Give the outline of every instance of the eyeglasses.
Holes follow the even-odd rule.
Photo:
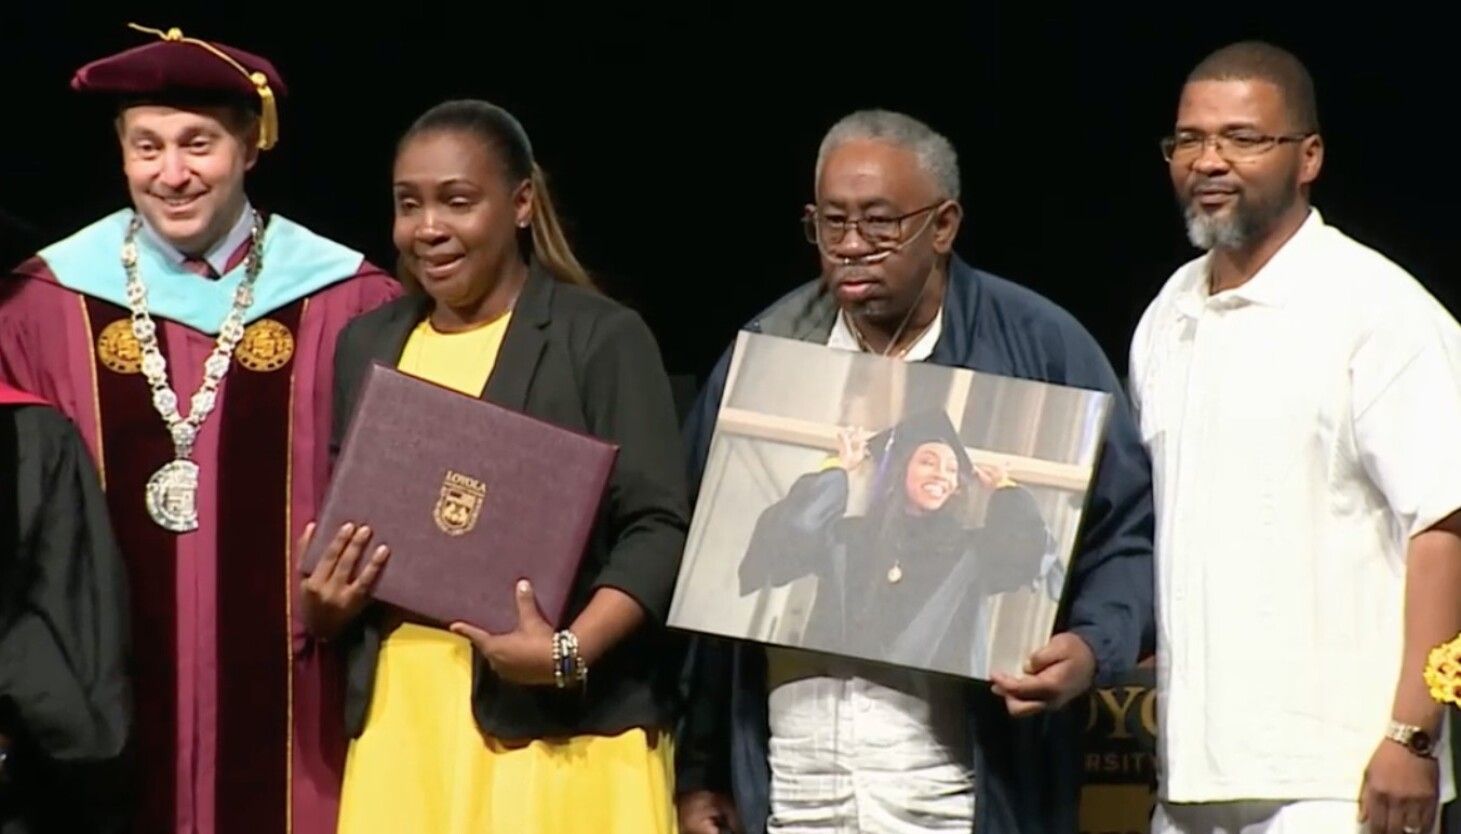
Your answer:
[[[870,245],[878,248],[896,246],[904,240],[904,223],[912,218],[939,208],[946,204],[948,200],[942,200],[902,215],[888,217],[874,216],[851,218],[835,213],[825,213],[809,208],[802,219],[805,234],[808,242],[824,246],[839,244],[845,239],[849,230],[855,229],[860,237]]]
[[[1234,130],[1216,134],[1207,134],[1195,132],[1184,132],[1161,138],[1159,145],[1164,159],[1169,162],[1186,162],[1197,158],[1204,152],[1208,144],[1212,143],[1221,157],[1229,161],[1246,161],[1259,157],[1281,144],[1301,141],[1316,134],[1309,132],[1281,135],[1263,134],[1247,130]]]

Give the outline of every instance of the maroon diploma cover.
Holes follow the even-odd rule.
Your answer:
[[[304,570],[312,571],[335,532],[345,522],[370,525],[374,535],[356,570],[381,543],[390,547],[391,557],[375,583],[374,597],[441,624],[463,620],[493,633],[511,632],[518,624],[513,590],[520,577],[531,580],[543,617],[559,626],[618,452],[617,446],[431,383],[376,363],[369,370],[331,480],[313,542],[303,559]]]

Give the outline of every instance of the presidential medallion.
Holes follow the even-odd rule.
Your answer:
[[[157,338],[157,327],[150,314],[147,302],[147,289],[139,273],[136,237],[143,225],[140,216],[134,214],[128,226],[120,255],[126,278],[125,291],[131,315],[130,330],[141,355],[140,367],[152,392],[152,402],[174,442],[175,459],[156,472],[146,486],[145,502],[152,520],[172,532],[188,532],[198,527],[197,503],[198,465],[189,459],[198,432],[218,402],[218,389],[231,366],[231,358],[244,334],[243,318],[254,300],[253,287],[262,268],[262,222],[255,211],[244,279],[234,290],[232,304],[219,329],[215,347],[203,364],[203,379],[190,400],[189,414],[184,418],[178,410],[179,396],[170,385],[167,374],[168,363]]]
[[[146,506],[150,516],[159,526],[174,532],[190,532],[198,528],[197,495],[199,467],[192,460],[176,459],[161,467],[149,480],[146,489]]]

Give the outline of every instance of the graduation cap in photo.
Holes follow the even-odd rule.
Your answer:
[[[125,106],[156,104],[188,106],[221,105],[245,107],[260,116],[258,147],[265,151],[277,144],[279,133],[277,101],[288,93],[282,78],[269,60],[231,46],[185,36],[178,27],[164,31],[128,23],[131,29],[156,36],[157,40],[93,61],[78,69],[70,82],[73,90],[112,97]]]
[[[868,452],[876,466],[876,494],[881,495],[894,484],[901,483],[903,470],[916,449],[925,443],[936,442],[949,446],[954,452],[958,465],[961,491],[974,477],[973,463],[962,440],[945,411],[941,409],[932,409],[907,416],[892,427],[873,436],[868,442]],[[890,472],[889,467],[896,465],[899,469]]]

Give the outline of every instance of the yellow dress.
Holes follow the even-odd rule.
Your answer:
[[[389,633],[382,642],[371,701],[362,734],[351,742],[344,775],[338,831],[342,834],[604,834],[675,834],[677,827],[673,805],[673,749],[668,733],[634,729],[613,737],[585,736],[506,743],[481,734],[471,710],[473,648],[468,640],[441,629],[406,622]],[[475,396],[484,389],[511,315],[462,333],[443,334],[423,322],[411,334],[398,365],[400,370]]]

